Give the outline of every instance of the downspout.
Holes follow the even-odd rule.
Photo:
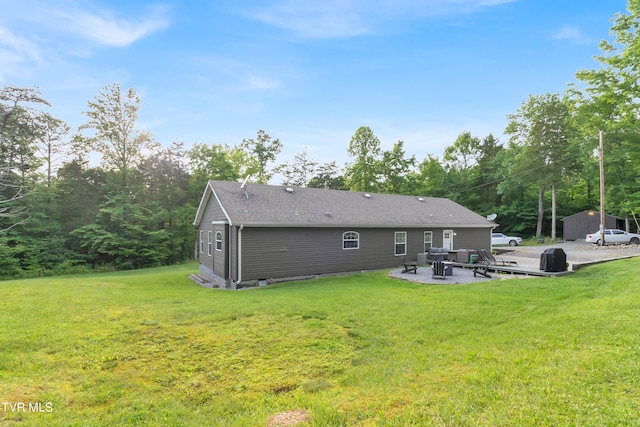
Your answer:
[[[229,221],[226,232],[226,238],[225,242],[227,247],[226,252],[228,259],[228,276],[227,278],[229,285],[231,284],[233,275],[232,251],[231,234],[232,236],[233,225],[231,221]]]
[[[240,284],[240,283],[242,279],[242,256],[241,252],[242,248],[242,231],[244,227],[244,224],[240,224],[240,226],[238,230],[238,262],[237,260],[238,268],[238,277],[236,283],[236,284]]]

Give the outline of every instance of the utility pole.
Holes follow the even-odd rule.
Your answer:
[[[603,131],[599,131],[599,155],[600,177],[600,222],[601,246],[605,246],[605,201],[604,178],[604,163],[603,140]]]

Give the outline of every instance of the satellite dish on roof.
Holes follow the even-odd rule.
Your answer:
[[[486,220],[493,221],[497,218],[497,214],[494,213],[489,215],[485,218],[488,219]]]

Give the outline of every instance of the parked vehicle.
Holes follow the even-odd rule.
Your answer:
[[[492,245],[505,245],[516,246],[522,242],[522,238],[518,237],[508,236],[502,233],[492,233],[491,241]]]
[[[605,244],[616,244],[625,243],[636,244],[640,243],[640,234],[630,233],[617,229],[605,229],[604,240]],[[597,232],[586,235],[585,241],[588,243],[601,244],[601,234],[598,230]]]

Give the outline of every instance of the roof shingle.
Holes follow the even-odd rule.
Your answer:
[[[350,227],[423,227],[427,226],[444,227],[483,227],[490,228],[495,225],[483,217],[448,199],[439,198],[356,192],[347,191],[257,184],[247,184],[243,190],[240,183],[211,180],[208,184],[194,224],[198,225],[201,219],[202,211],[213,191],[217,196],[232,223],[248,226],[323,227],[345,226]]]

